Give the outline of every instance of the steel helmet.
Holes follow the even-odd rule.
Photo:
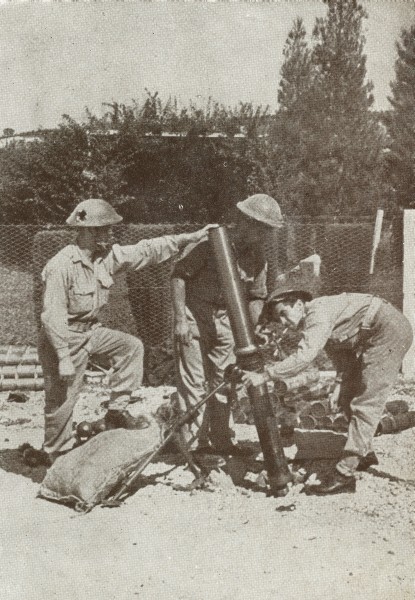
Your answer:
[[[298,298],[305,302],[311,301],[313,297],[311,293],[303,289],[290,289],[286,286],[280,285],[270,293],[265,303],[264,310],[263,308],[262,316],[271,321],[272,311],[272,305],[285,300],[286,298],[293,297]]]
[[[76,207],[66,221],[69,226],[76,227],[97,227],[113,225],[122,221],[122,218],[109,203],[101,199],[94,198],[81,201]]]
[[[311,301],[313,297],[311,293],[303,289],[289,289],[283,286],[279,286],[272,292],[271,292],[266,301],[267,304],[277,303],[284,300],[285,298],[293,296],[298,298],[306,302]]]
[[[266,194],[255,194],[242,201],[238,202],[236,206],[244,214],[249,217],[274,228],[281,228],[283,225],[283,218],[279,203],[270,196]]]

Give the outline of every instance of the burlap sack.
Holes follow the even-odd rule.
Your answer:
[[[86,512],[107,498],[109,494],[123,479],[131,467],[146,457],[161,440],[160,427],[154,422],[148,429],[134,430],[117,429],[104,432],[94,437],[83,445],[58,458],[48,471],[39,491],[38,496],[73,506],[76,510]]]

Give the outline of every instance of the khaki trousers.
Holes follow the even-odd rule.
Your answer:
[[[122,409],[126,407],[132,392],[141,385],[143,374],[143,360],[144,352],[142,342],[137,338],[126,333],[99,326],[84,333],[70,331],[69,343],[70,353],[76,372],[74,380],[70,382],[64,382],[59,377],[57,356],[43,329],[40,331],[38,347],[39,356],[43,371],[45,384],[45,431],[43,449],[49,453],[58,452],[72,437],[72,424],[74,407],[77,401],[90,354],[98,359],[103,358],[109,361],[113,369],[110,383],[111,389],[110,408]]]
[[[358,353],[350,351],[341,353],[336,362],[343,371],[343,380],[340,404],[349,418],[348,438],[344,450],[345,458],[338,463],[337,468],[343,474],[350,476],[357,466],[359,457],[365,456],[373,450],[373,439],[389,396],[397,380],[402,361],[412,342],[413,335],[410,323],[403,314],[385,301],[376,314],[369,330],[362,330],[359,334]]]
[[[195,404],[222,382],[225,368],[235,361],[234,348],[234,341],[228,316],[226,310],[213,308],[209,303],[197,302],[186,308],[187,317],[193,336],[188,346],[176,340],[175,347],[176,381],[180,407],[183,411]],[[201,409],[200,427],[197,434],[199,446],[203,446],[211,442],[216,449],[224,449],[231,443],[232,431],[229,426],[230,416],[230,404],[226,393],[222,392],[214,395],[208,402],[206,408]]]

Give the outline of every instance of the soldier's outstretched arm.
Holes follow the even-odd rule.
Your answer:
[[[122,246],[115,244],[106,260],[110,263],[108,266],[110,271],[114,273],[123,268],[129,268],[138,270],[150,265],[158,264],[178,255],[178,253],[190,244],[197,244],[207,240],[209,229],[216,226],[211,224],[194,232],[162,236],[150,239],[142,240],[136,244],[132,245]]]

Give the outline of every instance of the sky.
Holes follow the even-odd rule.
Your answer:
[[[233,106],[242,101],[277,109],[277,94],[284,42],[296,16],[303,17],[307,32],[311,33],[316,17],[326,14],[326,8],[320,0],[276,0],[272,2],[187,2],[183,1],[145,2],[52,2],[11,3],[0,0],[0,132],[7,127],[19,132],[56,126],[65,112],[77,120],[82,119],[86,107],[99,116],[103,113],[102,103],[115,101],[130,104],[133,99],[143,100],[146,88],[153,92],[158,91],[164,101],[172,94],[185,106],[191,99],[204,105],[209,96],[226,105]],[[410,0],[370,0],[363,3],[370,17],[364,23],[365,30],[368,78],[374,82],[375,109],[388,109],[389,82],[394,78],[395,44],[402,28],[415,23],[415,4]]]

